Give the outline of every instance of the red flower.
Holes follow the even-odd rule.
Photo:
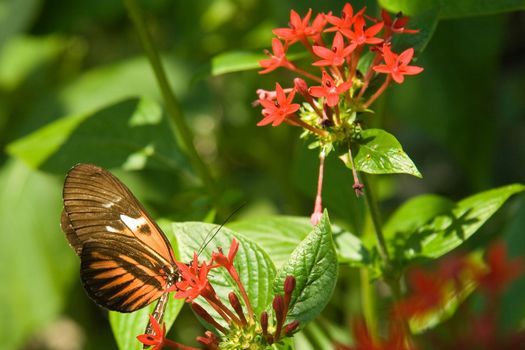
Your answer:
[[[385,28],[388,31],[396,33],[402,33],[411,34],[418,33],[420,30],[411,29],[407,29],[404,27],[408,24],[410,17],[403,17],[399,12],[392,21],[392,18],[386,10],[382,9],[381,16],[384,22]]]
[[[239,242],[235,239],[233,239],[227,256],[224,255],[220,249],[219,252],[213,252],[212,255],[212,260],[216,262],[218,265],[223,267],[227,269],[230,273],[231,275],[231,270],[234,269],[233,262],[234,258],[238,251],[239,246]]]
[[[286,55],[286,51],[287,47],[284,47],[280,40],[275,37],[272,41],[272,45],[273,55],[268,52],[266,54],[271,58],[259,61],[259,65],[265,69],[259,72],[259,74],[263,74],[268,73],[280,67],[291,69],[294,67],[292,63],[287,60]]]
[[[204,296],[208,293],[213,292],[209,283],[207,276],[209,271],[209,267],[204,261],[199,268],[199,264],[196,253],[194,253],[194,258],[192,264],[189,266],[179,262],[175,262],[180,272],[181,280],[174,285],[178,291],[175,295],[175,298],[184,299],[188,302],[192,301],[200,295]]]
[[[342,29],[350,29],[354,21],[353,9],[350,3],[346,3],[343,9],[340,17],[332,15],[326,15],[326,20],[331,24],[335,26],[329,28],[324,31],[328,32],[339,31]],[[366,10],[363,7],[356,15],[356,17],[362,14]]]
[[[441,306],[443,301],[443,283],[442,279],[435,275],[429,274],[420,269],[412,271],[408,278],[412,291],[412,295],[396,304],[395,310],[399,313],[401,317],[408,318],[422,315]]]
[[[375,36],[382,28],[384,24],[381,22],[378,23],[365,30],[365,20],[362,15],[359,14],[354,17],[354,31],[347,29],[341,29],[341,33],[350,39],[356,46],[360,46],[366,44],[378,44],[384,41],[382,38],[376,38]]]
[[[273,33],[282,39],[287,41],[291,44],[297,41],[304,41],[307,37],[312,35],[312,30],[309,24],[309,22],[312,12],[310,8],[308,12],[302,20],[297,11],[291,10],[290,15],[290,19],[289,28],[278,28],[273,30]]]
[[[414,75],[418,74],[423,71],[422,67],[408,65],[412,59],[414,53],[414,49],[410,48],[404,51],[398,55],[392,52],[388,45],[383,45],[382,52],[383,50],[383,56],[385,63],[384,65],[378,65],[374,67],[373,66],[373,70],[379,73],[391,74],[390,75],[394,81],[400,84],[404,82],[404,75]]]
[[[524,263],[523,259],[509,260],[507,254],[507,247],[501,242],[494,244],[488,249],[486,260],[487,258],[488,271],[482,274],[477,278],[481,288],[482,288],[492,294],[498,294],[513,280],[524,271]]]
[[[326,103],[329,107],[333,107],[337,105],[339,101],[339,95],[343,93],[349,89],[352,85],[352,81],[347,81],[337,85],[329,74],[323,71],[322,82],[322,86],[314,86],[309,88],[309,92],[312,96],[317,97],[326,97]]]
[[[354,322],[353,328],[354,346],[339,345],[335,346],[337,350],[408,350],[412,348],[405,345],[403,333],[399,325],[394,324],[390,327],[390,331],[388,335],[388,338],[383,341],[374,339],[370,333],[363,319],[359,319]]]
[[[166,329],[164,323],[162,329],[161,327],[153,316],[149,314],[150,321],[154,331],[155,335],[149,334],[144,334],[137,336],[137,339],[143,344],[147,346],[154,346],[152,350],[160,350],[164,346]]]
[[[294,104],[292,103],[295,93],[293,89],[287,97],[285,93],[279,83],[276,83],[276,100],[264,99],[260,99],[259,102],[264,108],[262,111],[264,118],[256,125],[259,126],[269,125],[271,122],[272,126],[276,126],[280,124],[285,120],[287,116],[291,115],[301,108],[299,104]]]
[[[345,47],[344,39],[340,32],[337,32],[334,37],[332,48],[331,50],[323,46],[313,46],[313,52],[322,59],[317,61],[312,64],[315,66],[327,66],[331,65],[335,66],[339,66],[345,63],[346,57],[355,49],[356,45],[353,43]]]

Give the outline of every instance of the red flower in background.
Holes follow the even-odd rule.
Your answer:
[[[408,319],[414,316],[419,316],[436,309],[442,306],[444,296],[443,291],[444,282],[441,277],[434,274],[429,274],[422,270],[417,269],[408,275],[408,282],[412,290],[412,294],[404,300],[398,302],[395,307],[395,311],[402,317]]]
[[[287,97],[285,93],[279,83],[276,83],[276,100],[263,99],[259,99],[259,103],[265,108],[261,111],[264,117],[256,126],[263,126],[271,123],[273,127],[274,126],[280,125],[287,117],[295,113],[300,107],[300,105],[292,103],[293,99],[295,95],[295,90],[292,90]]]
[[[414,53],[414,49],[410,48],[404,51],[398,55],[392,52],[389,46],[385,44],[382,49],[385,64],[373,67],[373,70],[379,73],[389,74],[394,81],[399,84],[403,83],[404,79],[404,75],[414,75],[418,74],[423,71],[422,67],[408,65],[412,59]]]
[[[486,258],[488,267],[488,271],[480,274],[477,278],[481,288],[482,288],[492,294],[500,294],[508,285],[512,281],[524,271],[524,263],[523,258],[513,260],[509,260],[507,254],[507,248],[505,244],[501,242],[492,245],[487,252]]]
[[[407,29],[404,27],[408,24],[410,17],[403,17],[399,12],[393,19],[388,12],[383,9],[381,11],[381,16],[383,20],[385,26],[385,30],[391,32],[385,34],[388,35],[393,32],[394,33],[399,33],[414,34],[420,31],[416,29]]]

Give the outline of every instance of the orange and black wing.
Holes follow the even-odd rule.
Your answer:
[[[150,217],[142,206],[125,185],[108,171],[91,164],[79,164],[70,170],[66,177],[63,193],[64,209],[61,220],[61,225],[69,242],[81,259],[81,277],[87,293],[99,304],[109,309],[124,312],[134,311],[150,303],[161,296],[176,277],[174,266],[174,255],[170,243],[160,229]]]

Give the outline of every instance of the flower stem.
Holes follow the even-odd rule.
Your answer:
[[[174,129],[175,137],[183,151],[186,153],[194,169],[199,175],[203,183],[213,198],[217,198],[217,190],[215,183],[207,166],[198,153],[193,142],[193,134],[183,116],[182,109],[171,88],[169,83],[158,52],[146,27],[140,8],[135,0],[123,0],[129,15],[137,32],[142,45],[152,67],[164,100],[166,110],[171,119]]]
[[[372,290],[372,284],[370,281],[370,271],[364,267],[360,269],[360,281],[361,301],[364,316],[367,327],[373,339],[377,337],[377,324],[378,324],[375,307],[375,295]]]
[[[373,194],[373,191],[370,185],[370,182],[366,173],[361,172],[361,177],[364,185],[365,191],[364,191],[367,204],[371,216],[374,229],[378,245],[379,252],[385,266],[388,267],[390,261],[385,239],[382,231],[380,215],[378,207],[377,202]]]
[[[363,106],[363,108],[367,108],[384,92],[388,86],[391,81],[391,77],[392,76],[388,75],[384,82],[380,87],[370,98]]]

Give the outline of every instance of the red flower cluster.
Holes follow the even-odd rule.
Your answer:
[[[423,334],[419,340],[428,349],[484,349],[488,350],[525,348],[525,332],[503,333],[498,327],[497,311],[500,295],[516,277],[525,271],[525,260],[521,258],[512,260],[508,258],[505,245],[499,242],[489,247],[486,256],[486,264],[484,265],[468,256],[451,256],[441,262],[435,271],[425,271],[421,269],[415,269],[408,276],[407,283],[412,293],[394,304],[391,320],[391,329],[386,339],[375,339],[369,333],[363,321],[358,320],[353,328],[355,342],[354,346],[338,345],[339,350],[413,350],[419,348],[415,342],[418,338],[411,341],[401,325],[408,325],[410,320],[416,320],[444,308],[451,298],[460,295],[471,285],[477,285],[485,297],[484,310],[480,313],[470,312],[463,305],[462,312],[458,317],[467,317],[460,321],[463,326],[462,330],[451,329],[445,340],[441,330],[435,334],[431,332]]]
[[[329,13],[320,13],[313,17],[311,8],[303,18],[295,11],[291,10],[289,28],[277,28],[272,31],[278,37],[272,39],[272,52],[266,52],[269,58],[258,62],[264,69],[258,73],[265,74],[280,68],[284,68],[297,74],[293,81],[293,88],[276,83],[275,91],[257,90],[258,98],[255,104],[263,107],[262,111],[263,119],[256,125],[261,126],[268,125],[277,126],[283,123],[304,128],[306,132],[302,136],[313,136],[317,139],[314,145],[320,148],[320,180],[322,176],[322,170],[324,158],[336,143],[349,150],[349,158],[352,143],[362,128],[358,114],[369,111],[368,107],[383,93],[392,81],[402,84],[406,75],[419,74],[424,68],[409,65],[415,53],[412,47],[398,54],[392,50],[391,41],[393,35],[406,33],[413,34],[419,31],[406,28],[409,18],[398,16],[392,18],[386,11],[382,11],[380,20],[365,15],[365,8],[356,12],[348,2],[344,7],[340,16]],[[309,53],[312,63],[306,67],[301,68],[287,57],[288,48],[296,43],[301,43]],[[315,207],[311,217],[313,225],[318,222],[322,208],[320,199],[323,182],[319,181]],[[362,195],[364,186],[360,182],[351,158],[352,166],[346,165],[353,170],[354,183],[353,187],[357,196]],[[369,89],[371,81],[382,78],[382,84],[375,84],[379,88]],[[299,95],[303,101],[303,107],[293,101]]]
[[[239,247],[239,242],[234,238],[226,256],[220,248],[212,254],[211,263],[204,262],[200,263],[195,252],[191,264],[176,263],[180,273],[180,279],[170,291],[176,291],[175,298],[184,299],[190,304],[195,313],[222,334],[222,338],[209,331],[205,332],[204,336],[197,337],[197,341],[208,349],[217,350],[223,341],[237,342],[236,336],[241,336],[245,342],[252,334],[254,342],[261,342],[270,345],[284,337],[291,336],[299,324],[297,321],[284,325],[292,293],[295,287],[295,280],[291,275],[286,278],[284,287],[285,291],[284,299],[280,294],[275,296],[273,304],[276,320],[274,324],[275,332],[271,334],[268,328],[268,314],[264,311],[260,316],[260,322],[257,324],[253,309],[243,284],[233,263]],[[244,314],[243,306],[238,296],[232,291],[228,296],[231,309],[222,302],[208,279],[208,273],[214,268],[225,268],[236,284],[240,293],[244,306],[247,310],[247,315]],[[150,317],[155,335],[143,334],[137,337],[139,341],[148,346],[154,346],[153,350],[159,350],[165,346],[175,349],[190,350],[197,349],[177,343],[165,338],[165,325],[161,327],[154,318]],[[220,322],[212,317],[205,308],[194,301],[201,296],[220,316],[224,322]]]
[[[275,93],[264,94],[258,101],[264,108],[262,112],[264,119],[258,123],[259,126],[271,124],[277,126],[284,122],[305,127],[299,120],[305,121],[305,118],[298,118],[295,113],[299,110],[299,105],[292,103],[295,91],[299,92],[318,114],[318,123],[309,119],[307,129],[312,132],[321,136],[327,136],[322,131],[322,126],[319,122],[336,113],[329,113],[322,107],[336,108],[341,101],[346,101],[345,107],[352,106],[358,111],[364,111],[386,88],[392,79],[398,83],[403,83],[405,75],[419,74],[424,69],[409,65],[414,53],[414,49],[407,49],[399,55],[393,52],[390,46],[392,35],[403,33],[416,33],[417,31],[404,28],[408,21],[408,17],[399,17],[391,18],[387,12],[382,11],[382,22],[364,15],[364,8],[354,14],[352,6],[347,2],[340,16],[321,13],[316,15],[311,24],[312,10],[310,9],[303,19],[292,9],[288,28],[277,28],[272,31],[277,37],[272,40],[272,53],[266,52],[269,58],[259,62],[264,69],[259,73],[263,74],[268,73],[280,67],[290,70],[305,78],[321,85],[313,86],[299,91],[295,88],[290,88],[290,93],[287,97],[277,82]],[[312,65],[321,69],[321,77],[300,68],[288,59],[286,55],[290,46],[299,41],[310,52],[313,61]],[[387,78],[382,86],[366,102],[362,99],[369,85],[370,80],[374,78],[375,73],[387,74]],[[357,75],[357,66],[367,47],[375,56],[373,63],[367,71]],[[327,34],[334,33],[329,47],[325,42]],[[332,125],[342,123],[337,118]],[[312,97],[320,98],[314,104]],[[380,64],[383,59],[385,64]]]

